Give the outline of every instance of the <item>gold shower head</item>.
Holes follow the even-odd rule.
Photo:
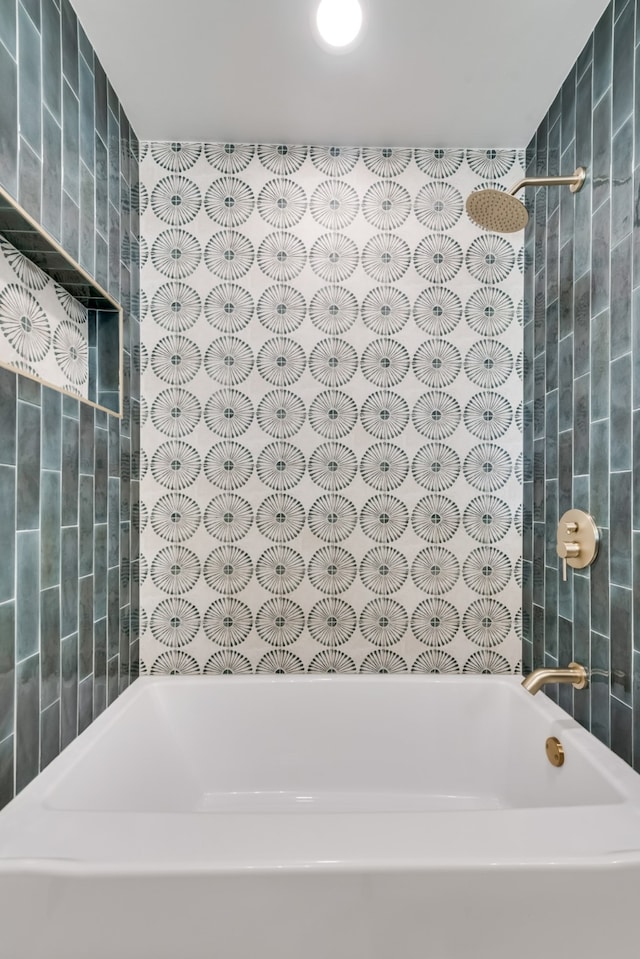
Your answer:
[[[586,168],[578,167],[574,174],[569,176],[529,177],[522,179],[507,193],[494,189],[477,190],[467,198],[466,205],[467,212],[472,221],[484,229],[494,232],[507,233],[516,232],[525,227],[529,218],[525,205],[514,195],[526,186],[553,186],[568,185],[573,193],[579,192],[586,178]]]

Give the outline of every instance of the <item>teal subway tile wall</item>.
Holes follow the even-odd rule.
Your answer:
[[[638,70],[640,18],[635,0],[610,3],[530,143],[527,153],[527,173],[571,173],[578,164],[588,167],[588,184],[575,198],[567,191],[537,189],[528,196],[532,216],[525,236],[525,337],[524,627],[523,660],[525,670],[542,665],[564,665],[574,658],[592,669],[591,688],[583,693],[564,686],[555,693],[561,705],[623,758],[640,770],[640,465],[640,137]],[[567,583],[562,581],[555,545],[557,519],[571,506],[591,511],[603,537],[599,556],[591,569],[570,571]]]
[[[137,676],[139,603],[138,532],[140,402],[139,371],[138,142],[126,116],[68,0],[2,0],[0,18],[0,184],[124,309],[122,420],[11,370],[0,368],[0,617],[0,806],[24,787]],[[26,266],[21,277],[24,296],[31,295],[29,282],[37,282]],[[7,286],[0,281],[0,300]]]

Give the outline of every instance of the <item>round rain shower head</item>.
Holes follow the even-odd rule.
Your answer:
[[[519,231],[525,227],[529,218],[528,212],[522,202],[511,194],[495,189],[485,189],[474,192],[467,198],[466,205],[467,213],[476,224],[486,230],[502,233],[510,233]]]
[[[527,186],[569,186],[572,193],[579,193],[586,179],[586,168],[579,166],[571,176],[531,176],[520,180],[509,193],[494,189],[479,190],[471,194],[466,201],[467,212],[472,221],[482,228],[491,231],[505,233],[516,232],[525,227],[529,219],[527,210],[522,202],[514,195]]]

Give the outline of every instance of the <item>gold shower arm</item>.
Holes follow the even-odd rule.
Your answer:
[[[509,192],[510,195],[514,195],[527,186],[570,186],[571,192],[576,193],[581,189],[585,181],[586,175],[586,169],[583,167],[578,167],[573,175],[565,176],[550,176],[526,177],[519,181]]]

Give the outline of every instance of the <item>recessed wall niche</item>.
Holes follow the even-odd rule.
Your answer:
[[[115,416],[122,417],[122,308],[0,187],[0,364],[63,392],[75,396]]]

